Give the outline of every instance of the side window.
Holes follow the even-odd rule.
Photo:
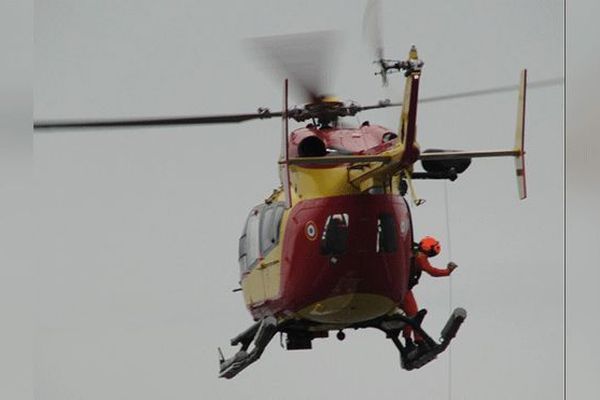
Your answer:
[[[284,210],[284,205],[280,203],[268,205],[263,211],[261,220],[260,237],[260,242],[261,252],[264,257],[279,241],[279,232]]]
[[[239,259],[240,267],[243,273],[249,272],[256,264],[258,260],[270,251],[279,241],[279,231],[281,222],[285,209],[284,203],[277,203],[269,205],[261,205],[254,208],[248,217],[246,224],[239,241]]]
[[[377,237],[376,250],[378,253],[387,252],[395,252],[398,247],[398,238],[395,220],[393,215],[385,213],[379,215],[377,222]]]
[[[247,272],[251,269],[258,259],[260,255],[259,244],[259,232],[260,212],[260,208],[253,209],[248,218],[246,224],[245,229],[239,241],[239,261],[242,272]]]
[[[347,250],[348,242],[349,218],[349,214],[333,214],[327,218],[321,239],[320,250],[321,248],[321,254],[327,255],[331,254],[336,255],[344,254]]]

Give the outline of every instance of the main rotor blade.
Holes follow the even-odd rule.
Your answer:
[[[419,103],[429,103],[462,98],[474,97],[498,93],[515,91],[519,89],[519,85],[510,85],[508,86],[504,86],[492,88],[471,91],[437,96],[423,98],[419,100]],[[531,83],[528,83],[528,89],[532,89],[558,85],[564,82],[563,78],[555,78],[553,79],[543,80]],[[391,107],[397,107],[402,106],[401,102],[394,103],[382,101],[379,104],[361,107],[361,111]]]
[[[369,0],[365,9],[363,20],[363,37],[371,49],[376,60],[379,60],[383,58],[383,42],[381,30],[382,23],[381,22],[381,6],[379,0]]]
[[[257,38],[250,40],[251,45],[262,58],[263,62],[279,72],[282,78],[287,78],[291,83],[291,92],[300,92],[302,101],[313,103],[318,101],[320,96],[324,95],[327,82],[327,73],[331,71],[330,66],[335,55],[335,51],[339,43],[339,34],[334,31],[319,31],[313,32]]]
[[[282,111],[272,112],[266,110],[255,113],[203,116],[174,117],[156,118],[124,119],[89,120],[59,120],[39,121],[34,123],[34,130],[55,129],[86,128],[112,128],[135,127],[170,126],[233,123],[238,123],[258,119],[267,119],[273,117],[279,117],[283,115]],[[462,98],[473,97],[491,94],[518,90],[518,85],[506,86],[466,92],[425,98],[421,99],[419,103],[425,103]],[[535,82],[528,84],[528,88],[532,89],[562,84],[563,78],[557,78]],[[402,103],[381,102],[375,105],[365,106],[359,106],[357,112],[376,109],[401,106]]]
[[[62,129],[77,128],[110,128],[133,127],[170,126],[233,123],[238,123],[256,119],[264,119],[281,116],[283,112],[267,112],[256,113],[223,115],[203,116],[175,117],[159,118],[123,119],[89,120],[71,120],[39,121],[34,123],[34,129],[38,130],[43,129],[51,129],[58,128]]]

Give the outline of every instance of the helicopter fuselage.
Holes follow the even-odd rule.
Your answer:
[[[290,172],[290,183],[292,194],[292,207],[286,209],[283,205],[283,194],[281,190],[276,191],[265,203],[253,208],[244,229],[240,243],[241,282],[246,304],[254,319],[274,316],[280,319],[296,318],[318,323],[345,326],[375,318],[397,310],[408,288],[408,279],[413,252],[413,238],[410,212],[407,202],[399,193],[397,176],[386,179],[365,192],[353,184],[348,165],[320,166],[293,166]],[[328,129],[304,128],[291,133],[290,153],[295,156],[310,156],[310,151],[352,154],[374,154],[392,145],[396,138],[389,130],[380,126],[365,125],[357,129]],[[312,141],[311,146],[301,147],[308,141]]]

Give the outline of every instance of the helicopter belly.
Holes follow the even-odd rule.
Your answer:
[[[317,302],[300,310],[297,314],[304,319],[316,322],[339,324],[343,324],[354,323],[369,320],[388,313],[395,309],[396,305],[393,300],[385,296],[365,293],[350,293],[344,295],[334,296]]]
[[[350,323],[368,320],[386,314],[399,305],[408,289],[408,276],[412,250],[412,231],[408,206],[401,196],[384,194],[380,195],[349,195],[303,201],[295,205],[288,216],[283,243],[281,270],[281,289],[278,298],[269,300],[253,311],[255,317],[265,314],[292,315],[319,322]],[[342,242],[328,237],[332,230],[328,228],[334,218],[346,219]],[[385,220],[393,236],[392,245],[384,243],[382,224]]]

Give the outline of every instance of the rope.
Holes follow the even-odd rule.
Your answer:
[[[448,254],[449,261],[452,261],[451,234],[450,229],[448,191],[448,183],[446,180],[444,183],[444,194],[446,217],[446,235]],[[452,350],[451,345],[448,349],[449,356],[448,361],[448,400],[452,399],[452,356]],[[449,312],[452,313],[452,307],[453,303],[452,298],[452,276],[450,275],[448,276],[449,294]]]

